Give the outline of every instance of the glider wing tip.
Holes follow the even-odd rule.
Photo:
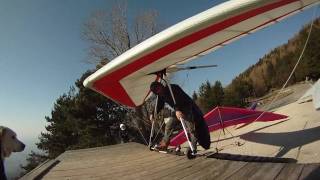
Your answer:
[[[83,86],[87,88],[91,88],[92,87],[92,83],[89,78],[86,78],[83,82]]]

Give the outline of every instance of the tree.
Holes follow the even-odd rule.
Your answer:
[[[224,92],[224,96],[223,105],[228,106],[240,106],[241,102],[241,99],[238,97],[236,92],[234,88],[231,88],[230,86],[226,88],[225,88]]]
[[[127,8],[125,3],[121,3],[123,4],[118,4],[112,8],[111,12],[98,11],[90,16],[89,20],[85,24],[83,34],[84,37],[91,45],[89,53],[90,57],[90,62],[96,64],[100,67],[105,64],[109,62],[126,51],[134,46],[139,43],[160,31],[160,25],[156,22],[158,22],[158,15],[156,11],[152,10],[147,10],[139,14],[133,18],[133,22],[129,23],[127,16]]]
[[[197,101],[198,100],[198,96],[195,90],[192,95],[192,97],[193,101]]]
[[[213,87],[212,88],[212,96],[213,100],[212,98],[213,104],[212,102],[212,107],[216,106],[220,106],[223,105],[224,93],[224,91],[222,85],[220,81],[216,81]]]
[[[111,100],[82,86],[82,82],[91,72],[87,71],[75,84],[77,88],[71,88],[68,94],[65,94],[58,98],[55,104],[50,117],[45,117],[48,124],[46,127],[47,132],[42,132],[40,138],[40,142],[37,144],[38,148],[46,152],[49,158],[54,158],[66,150],[93,147],[114,144],[120,141],[118,135],[119,125],[121,122],[126,120],[128,112],[125,108],[115,103]]]
[[[130,23],[127,17],[127,8],[125,3],[118,4],[112,8],[111,12],[106,12],[100,11],[93,14],[85,24],[83,34],[85,39],[91,44],[90,51],[91,62],[97,64],[97,68],[101,67],[134,46],[139,43],[160,31],[161,27],[158,22],[158,13],[153,10],[147,10],[139,14],[133,18],[133,22]],[[148,130],[146,126],[150,125],[144,121],[149,118],[149,117],[150,101],[134,109],[136,114],[132,113],[133,118],[137,127],[144,135],[148,134]]]
[[[221,106],[223,103],[224,95],[224,91],[222,85],[220,81],[216,81],[214,85],[212,86],[209,81],[207,81],[201,85],[199,89],[198,97],[197,97],[199,105],[201,109],[204,113],[206,113],[216,106]],[[195,95],[197,94],[195,93],[194,93]]]
[[[47,158],[51,159],[55,158],[66,150],[94,147],[115,144],[120,142],[119,131],[119,123],[129,121],[129,113],[127,109],[115,103],[111,100],[93,91],[83,87],[82,83],[87,76],[93,72],[87,71],[80,79],[76,81],[75,86],[70,89],[69,92],[62,95],[56,101],[50,116],[46,116],[45,118],[48,124],[46,127],[46,132],[42,132],[36,145],[46,155],[42,155],[32,152],[27,159],[27,165],[22,167],[28,172],[33,167]],[[138,142],[143,142],[138,137],[135,131],[132,131],[132,127],[128,126],[129,135],[131,139]]]
[[[243,107],[247,106],[248,102],[247,101],[248,98],[254,96],[255,93],[254,90],[252,83],[250,80],[244,80],[244,77],[240,75],[241,76],[236,77],[232,82],[224,91],[225,94],[224,95],[223,104],[229,106],[234,106]]]
[[[203,113],[205,113],[209,111],[211,107],[211,103],[212,97],[211,99],[212,93],[211,95],[212,90],[211,89],[211,85],[209,81],[207,80],[206,82],[201,84],[199,90],[198,96],[199,102],[199,106]]]

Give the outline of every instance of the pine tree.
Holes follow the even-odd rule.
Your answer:
[[[122,122],[129,122],[128,110],[109,99],[82,86],[83,81],[91,72],[87,71],[76,83],[76,86],[71,88],[69,92],[62,95],[56,101],[50,116],[46,116],[45,118],[48,124],[46,127],[46,132],[41,133],[37,147],[45,153],[45,155],[36,154],[32,152],[27,159],[27,165],[23,167],[27,172],[38,163],[42,162],[46,158],[52,159],[56,157],[67,150],[94,147],[115,144],[120,142],[119,131],[119,124]],[[133,139],[138,136],[136,132],[131,130],[132,128],[128,125],[129,136]]]
[[[199,89],[199,106],[203,113],[205,113],[209,111],[211,107],[212,102],[211,99],[212,101],[211,95],[212,97],[212,92],[211,85],[209,81],[204,82],[206,83],[201,84],[200,88]]]
[[[213,87],[212,88],[212,94],[211,98],[213,99],[210,101],[214,103],[211,103],[211,109],[216,106],[220,106],[223,105],[224,93],[224,91],[222,85],[220,81],[216,81]]]

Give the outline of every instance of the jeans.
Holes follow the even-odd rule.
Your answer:
[[[185,116],[184,122],[186,126],[187,132],[188,132],[191,143],[195,151],[197,148],[197,142],[198,140],[196,136],[194,118],[193,120],[193,115],[194,114],[190,113]],[[176,119],[178,118],[168,118],[168,120],[166,123],[165,127],[165,131],[164,135],[163,140],[166,144],[169,144],[170,138],[175,128],[174,128],[177,124],[181,124],[181,122]]]

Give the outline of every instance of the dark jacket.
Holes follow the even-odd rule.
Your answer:
[[[197,137],[199,143],[203,148],[208,149],[210,148],[210,143],[211,145],[209,130],[207,125],[203,117],[203,115],[201,111],[197,105],[194,102],[178,85],[172,84],[171,87],[176,101],[175,105],[168,87],[165,87],[164,93],[163,94],[158,96],[157,113],[158,113],[164,108],[164,104],[166,103],[168,104],[177,111],[181,111],[186,117],[190,117],[185,120],[193,121],[193,122],[195,126],[195,137]]]
[[[197,105],[194,102],[179,86],[175,84],[171,84],[171,87],[176,101],[175,105],[169,89],[166,85],[163,95],[159,95],[157,107],[157,113],[159,113],[164,107],[165,102],[177,111],[181,111],[184,115],[189,115],[191,112],[195,120],[203,120],[203,115],[201,111]]]

